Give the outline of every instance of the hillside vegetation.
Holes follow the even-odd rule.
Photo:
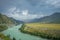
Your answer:
[[[4,15],[0,13],[0,24],[6,24],[10,25],[17,24],[17,22],[10,18],[5,15]]]
[[[5,25],[0,25],[0,32],[6,30],[8,27]]]

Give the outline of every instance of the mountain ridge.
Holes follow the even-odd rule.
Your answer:
[[[51,14],[53,15],[42,17],[43,18],[34,19],[29,22],[34,23],[35,22],[46,23],[60,23],[60,12],[56,12],[56,13]]]

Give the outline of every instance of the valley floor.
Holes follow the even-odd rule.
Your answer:
[[[39,36],[43,38],[46,38],[54,40],[60,40],[60,24],[46,24],[34,23],[29,23],[27,24],[23,24],[21,28],[20,27],[21,32],[26,33],[33,35]]]

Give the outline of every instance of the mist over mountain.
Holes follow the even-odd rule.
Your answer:
[[[49,16],[45,16],[40,18],[31,19],[23,22],[22,20],[17,20],[11,17],[6,17],[8,16],[2,15],[0,12],[0,24],[18,24],[26,22],[31,23],[37,22],[44,23],[60,23],[60,12],[57,12],[53,13],[53,14]]]
[[[43,17],[41,18],[34,19],[30,21],[28,21],[33,23],[34,22],[46,23],[60,23],[60,12],[56,12],[52,14],[53,15]]]

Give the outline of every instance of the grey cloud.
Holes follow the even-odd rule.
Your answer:
[[[25,17],[26,19],[27,18],[32,15],[32,16],[37,15],[39,16],[37,17],[38,16],[32,18],[36,18],[41,17],[42,13],[44,15],[42,16],[49,15],[55,12],[60,11],[60,0],[0,0],[0,12],[2,12],[6,14],[6,15],[10,15],[10,16],[14,14],[15,15],[17,14],[18,16],[18,14],[21,15],[20,17],[23,18],[21,17],[23,16],[24,17],[23,15],[22,14],[22,11],[26,10],[30,11],[29,12],[28,11],[29,15]],[[15,16],[11,16],[14,17],[15,17]],[[9,10],[10,10],[10,11],[9,12]]]

